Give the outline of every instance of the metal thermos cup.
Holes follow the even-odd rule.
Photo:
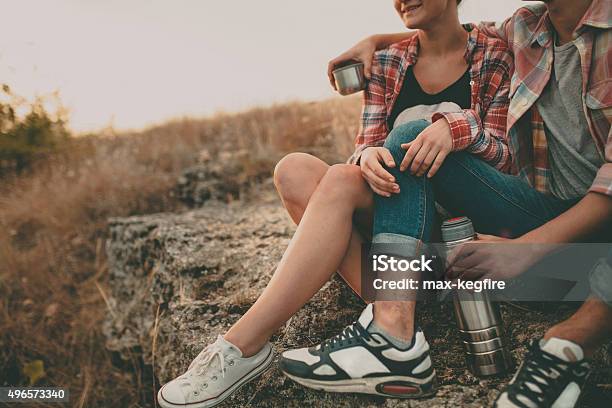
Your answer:
[[[505,339],[503,323],[499,308],[499,304],[491,302],[486,292],[479,292],[455,291],[453,295],[454,307],[457,323],[466,353],[466,362],[469,370],[476,376],[487,376],[505,373],[512,368],[512,359]],[[458,245],[473,240],[475,236],[474,226],[468,217],[460,217],[444,221],[442,225],[442,238],[446,247],[447,251]]]
[[[339,67],[332,72],[338,92],[342,95],[348,95],[356,93],[365,89],[367,82],[364,73],[364,64],[359,62],[351,62],[346,65]]]

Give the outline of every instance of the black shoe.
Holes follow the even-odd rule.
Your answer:
[[[589,373],[590,367],[589,363],[584,360],[582,348],[573,342],[556,338],[546,340],[532,341],[524,361],[506,389],[499,395],[493,407],[500,408],[570,408],[576,406]]]
[[[307,387],[332,392],[364,393],[399,398],[419,398],[432,395],[436,392],[435,382],[436,376],[429,354],[429,346],[421,330],[415,333],[411,346],[404,350],[396,348],[380,333],[368,333],[367,328],[373,320],[372,305],[368,305],[358,321],[347,327],[339,334],[314,347],[291,350],[284,352],[280,361],[281,370],[290,378]]]

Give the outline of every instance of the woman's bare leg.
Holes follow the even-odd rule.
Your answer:
[[[305,153],[293,153],[286,156],[277,164],[274,174],[274,182],[282,202],[290,216],[296,225],[300,223],[309,201],[316,188],[330,166],[319,158]],[[357,209],[353,217],[353,223],[357,228],[353,229],[348,249],[341,263],[338,271],[340,275],[357,294],[361,295],[361,279],[360,275],[361,251],[362,245],[365,241],[360,231],[371,231],[372,221],[372,208],[366,209]]]
[[[329,279],[334,272],[340,267],[351,242],[353,233],[353,216],[356,210],[364,210],[371,209],[373,201],[371,191],[361,176],[360,169],[352,165],[333,165],[327,170],[310,198],[295,234],[281,260],[275,273],[264,291],[255,303],[225,335],[226,339],[240,348],[245,356],[249,356],[259,351],[275,331],[280,327],[308,301]]]
[[[275,184],[284,205],[294,222],[299,225],[310,198],[328,169],[329,165],[316,157],[303,153],[292,153],[285,157],[277,164],[274,175]],[[372,208],[365,210],[358,209],[355,213],[353,219],[354,226],[349,247],[339,268],[338,272],[352,289],[359,295],[361,294],[361,250],[364,240],[363,235],[358,231],[370,231],[372,220]],[[414,332],[414,321],[416,302],[412,301],[399,302],[395,301],[379,301],[375,303],[375,322],[393,336],[405,339],[411,339]]]

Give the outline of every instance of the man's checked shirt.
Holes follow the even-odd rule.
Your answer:
[[[486,34],[506,41],[514,54],[514,72],[511,83],[511,101],[508,114],[508,141],[513,162],[512,172],[520,175],[539,191],[546,193],[550,191],[551,172],[549,166],[549,156],[543,122],[536,105],[551,77],[554,54],[554,31],[545,5],[532,5],[518,9],[513,16],[497,26],[484,24],[480,27]],[[611,131],[612,109],[612,32],[612,3],[608,0],[594,0],[575,30],[575,44],[581,56],[582,76],[582,105],[587,117],[591,135],[599,153],[605,159],[589,191],[612,196],[612,135]]]

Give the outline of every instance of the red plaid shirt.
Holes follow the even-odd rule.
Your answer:
[[[531,5],[518,9],[513,16],[497,26],[485,24],[480,27],[486,35],[493,36],[507,42],[514,54],[515,70],[511,85],[511,101],[508,117],[508,134],[514,163],[512,172],[520,175],[539,191],[546,193],[550,191],[550,177],[549,157],[543,121],[535,104],[551,78],[553,59],[553,28],[545,5]],[[582,70],[582,101],[593,140],[605,163],[599,170],[589,191],[612,196],[612,133],[611,129],[612,115],[612,7],[609,0],[594,0],[577,27],[575,44],[581,56]]]
[[[468,37],[465,59],[470,66],[471,108],[453,113],[440,112],[433,115],[432,121],[445,118],[450,125],[453,141],[453,151],[465,150],[480,157],[502,171],[509,171],[511,159],[506,137],[506,125],[509,102],[510,78],[513,65],[512,56],[505,42],[485,36],[477,27],[470,26],[471,30]],[[419,42],[417,35],[376,53],[372,70],[372,75],[364,94],[361,125],[356,140],[356,149],[348,163],[357,163],[363,150],[368,147],[382,146],[390,131],[387,126],[387,120],[399,95],[407,69],[416,63],[418,54]]]

